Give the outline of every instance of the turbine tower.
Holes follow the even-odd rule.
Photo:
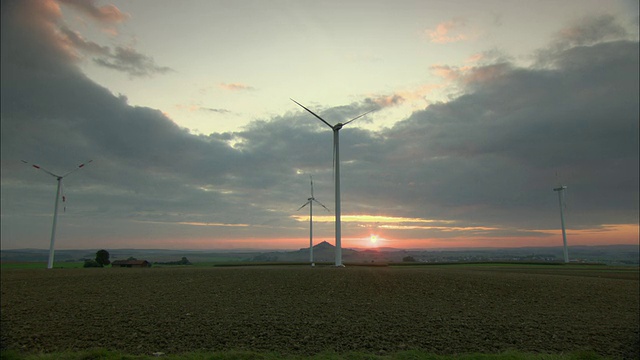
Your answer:
[[[340,173],[339,150],[339,132],[344,126],[361,117],[362,117],[374,110],[372,110],[351,119],[344,123],[338,123],[335,125],[331,125],[321,117],[293,99],[290,99],[295,103],[310,113],[332,129],[333,133],[334,174],[335,192],[335,266],[341,267],[343,266],[342,259],[341,236],[341,218]]]
[[[566,234],[564,216],[563,212],[564,204],[564,192],[567,187],[562,185],[557,188],[555,188],[552,190],[558,192],[559,203],[560,209],[561,221],[563,241],[564,262],[569,264],[568,254]]]
[[[305,207],[307,204],[310,208],[309,223],[310,221],[310,244],[309,248],[310,254],[310,260],[311,266],[315,266],[314,262],[313,251],[313,202],[316,202],[328,211],[331,211],[327,207],[318,201],[314,198],[313,189],[313,182],[310,174],[311,192],[311,196],[306,203],[301,206],[298,211]]]
[[[51,235],[49,254],[47,269],[51,269],[53,267],[54,255],[54,248],[57,219],[59,205],[59,201],[62,183],[63,178],[78,170],[82,168],[86,165],[92,162],[92,160],[90,160],[77,166],[77,168],[63,175],[58,175],[38,165],[28,163],[27,161],[21,160],[23,163],[31,165],[32,167],[42,171],[56,178],[57,182],[57,188],[54,209],[53,221]]]

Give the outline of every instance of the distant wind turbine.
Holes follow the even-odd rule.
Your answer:
[[[293,99],[290,99],[295,103],[310,113],[332,129],[333,133],[334,174],[335,178],[334,183],[335,181],[335,266],[343,266],[342,259],[341,236],[341,216],[340,177],[339,145],[339,131],[342,127],[363,116],[373,111],[372,110],[358,116],[344,123],[338,123],[335,125],[331,125],[321,117]]]
[[[562,185],[557,188],[555,188],[552,190],[558,192],[559,203],[560,209],[561,221],[563,241],[564,262],[567,263],[569,262],[568,253],[566,233],[565,226],[564,216],[563,212],[564,204],[564,192],[568,187]]]
[[[58,175],[40,166],[35,164],[31,164],[24,160],[20,160],[24,163],[32,166],[32,167],[42,171],[56,178],[57,180],[57,189],[54,210],[52,229],[51,235],[49,255],[47,268],[50,269],[53,267],[54,255],[54,248],[56,228],[60,194],[61,193],[62,179],[66,177],[76,171],[82,168],[86,165],[92,162],[92,160],[90,160],[77,166],[77,168],[63,175]]]
[[[310,254],[310,260],[311,266],[315,266],[314,262],[313,253],[313,202],[316,202],[328,211],[331,211],[327,207],[314,198],[313,187],[313,182],[310,174],[311,192],[311,196],[306,203],[301,206],[298,210],[299,211],[307,205],[309,205],[310,209],[309,221],[310,223],[310,244],[309,248]]]

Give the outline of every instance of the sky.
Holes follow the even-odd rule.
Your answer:
[[[569,245],[638,244],[639,198],[639,22],[637,1],[567,0],[409,1],[312,1],[24,0],[1,0],[1,249],[49,248],[57,180],[41,169],[61,175],[88,164],[64,178],[56,236],[56,249],[136,248],[195,249],[298,249],[309,245],[309,207],[298,210],[310,195],[310,175],[313,179],[315,197],[332,211],[314,207],[314,242],[334,242],[334,201],[332,134],[328,127],[290,100],[298,101],[333,124],[373,111],[340,130],[343,247],[417,249],[561,246],[560,207],[555,186],[567,185],[564,210]]]

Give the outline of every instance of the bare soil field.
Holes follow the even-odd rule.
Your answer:
[[[613,358],[640,359],[639,325],[640,309],[638,268],[520,267],[515,266],[489,267],[332,267],[274,266],[270,267],[196,268],[1,270],[1,348],[24,352],[47,352],[101,348],[139,354],[232,350],[274,351],[283,354],[314,354],[324,351],[346,352],[354,350],[382,355],[412,348],[439,354],[453,354],[477,352],[494,353],[510,350],[539,353],[559,353],[588,350]]]

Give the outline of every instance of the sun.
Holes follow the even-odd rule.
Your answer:
[[[378,241],[378,236],[376,235],[371,235],[370,237],[370,241],[371,245],[376,245]]]

